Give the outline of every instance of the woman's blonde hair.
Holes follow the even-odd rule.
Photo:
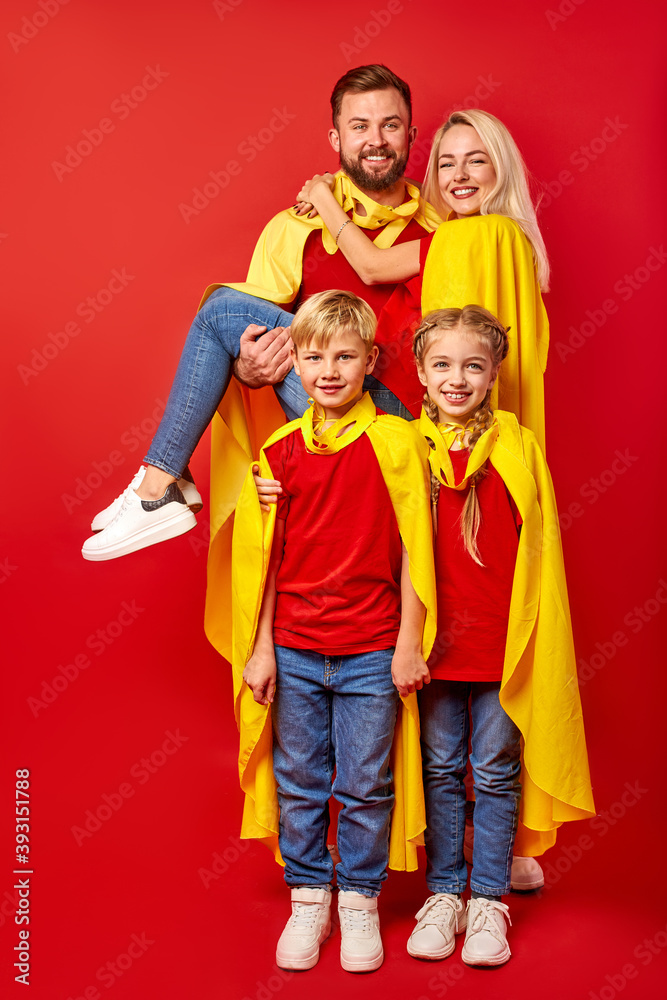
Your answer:
[[[348,291],[333,289],[314,294],[299,307],[290,328],[291,338],[296,348],[307,347],[312,341],[325,348],[333,336],[338,332],[352,330],[358,334],[369,352],[373,347],[377,322],[374,312],[366,301]]]
[[[494,371],[498,369],[508,352],[509,346],[507,330],[492,313],[480,306],[468,305],[461,309],[451,308],[433,311],[425,316],[414,334],[413,349],[418,368],[422,371],[424,357],[438,331],[458,329],[475,338],[489,351]],[[486,473],[486,463],[469,478],[469,490],[460,519],[462,537],[467,551],[475,562],[483,566],[477,545],[477,536],[481,520],[481,515],[476,486]],[[490,405],[490,388],[474,415],[467,448],[470,453],[482,434],[492,426],[493,414]],[[424,407],[433,423],[438,423],[438,408],[425,392]],[[431,481],[431,497],[435,515],[441,483],[432,474]]]
[[[433,205],[442,217],[446,218],[450,210],[442,198],[438,182],[438,165],[440,145],[445,134],[455,125],[469,125],[477,131],[488,152],[496,174],[496,183],[491,193],[483,202],[481,208],[481,215],[497,214],[509,217],[521,228],[531,244],[536,265],[538,281],[543,291],[548,291],[550,268],[545,245],[537,222],[535,210],[529,191],[528,172],[520,152],[507,127],[493,115],[480,109],[454,111],[445,123],[439,128],[434,137],[422,190],[423,197]]]

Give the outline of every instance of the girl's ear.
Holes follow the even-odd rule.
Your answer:
[[[492,389],[497,379],[499,371],[499,365],[493,369],[490,376],[490,380],[488,386],[488,390]]]
[[[420,364],[417,364],[417,371],[418,377],[422,385],[427,386],[427,381],[426,376],[422,367]]]
[[[366,362],[366,373],[369,374],[373,371],[379,354],[379,349],[377,345],[374,345],[371,350],[368,354]]]

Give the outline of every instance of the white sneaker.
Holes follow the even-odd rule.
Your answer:
[[[341,930],[341,950],[340,954],[342,969],[351,972],[367,972],[377,970],[383,962],[383,948],[380,934],[377,898],[370,898],[354,891],[345,890],[339,892],[338,910]]]
[[[528,857],[522,857],[515,855],[513,857],[511,873],[511,890],[521,892],[527,892],[544,887],[545,882],[543,869],[537,859]]]
[[[103,510],[96,514],[91,524],[91,531],[99,532],[109,525],[121,508],[124,498],[130,490],[136,490],[143,479],[147,468],[142,465],[124,492],[117,497]],[[203,502],[195,483],[181,477],[177,482],[187,504],[194,514],[202,510]]]
[[[320,944],[329,936],[331,926],[330,913],[332,893],[326,889],[304,888],[291,889],[292,913],[278,942],[276,953],[276,963],[280,968],[303,970],[313,967],[319,959]]]
[[[459,896],[446,893],[436,893],[428,899],[416,915],[417,924],[408,941],[407,950],[412,957],[431,960],[440,960],[449,956],[455,948],[455,935],[462,932],[466,926],[466,914],[464,905]]]
[[[467,925],[466,936],[461,956],[464,963],[476,966],[497,966],[506,963],[511,955],[506,935],[507,931],[505,919],[511,924],[508,906],[498,901],[481,898],[470,898],[467,907]]]
[[[116,558],[182,534],[196,526],[197,522],[176,483],[172,483],[167,488],[163,497],[155,501],[143,501],[133,489],[126,491],[120,509],[111,523],[105,528],[87,539],[82,548],[83,558],[90,561],[102,561]]]

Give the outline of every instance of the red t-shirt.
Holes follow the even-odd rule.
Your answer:
[[[274,642],[279,645],[337,655],[354,654],[395,647],[400,621],[402,546],[392,503],[372,446],[366,433],[334,455],[308,453],[300,429],[268,448],[266,452],[274,477],[281,482],[284,494],[278,505],[278,517],[285,519],[285,539],[283,556],[277,577],[277,597],[274,621]]]
[[[440,487],[438,503],[438,525],[435,548],[438,632],[428,663],[432,678],[467,681],[500,681],[502,677],[512,586],[519,539],[519,514],[499,472],[487,461],[485,475],[476,486],[481,512],[481,522],[477,538],[478,549],[484,566],[479,566],[466,551],[461,533],[460,518],[469,488],[459,492],[445,486]],[[450,451],[456,483],[464,478],[469,452],[465,450]]]

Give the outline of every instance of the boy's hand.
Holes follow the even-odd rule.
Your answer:
[[[273,648],[255,651],[248,662],[243,673],[243,679],[252,691],[255,701],[260,704],[267,705],[273,703],[276,685],[276,669],[275,654]]]
[[[280,482],[275,480],[264,479],[259,476],[259,465],[253,464],[252,469],[254,481],[260,504],[261,509],[268,512],[270,509],[270,504],[277,504],[278,496],[282,494],[282,488]]]
[[[406,650],[397,645],[392,662],[392,680],[400,695],[404,696],[422,688],[424,684],[430,683],[430,673],[427,665],[418,649]]]

